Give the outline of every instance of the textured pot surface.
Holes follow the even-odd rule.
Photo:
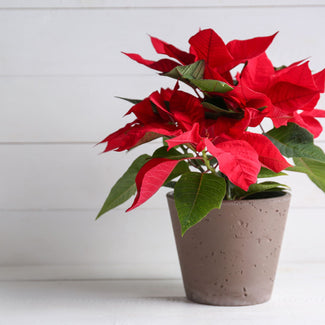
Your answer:
[[[182,274],[185,291],[188,299],[199,303],[216,305],[231,306],[249,305],[261,303],[270,299],[272,291],[291,195],[287,194],[274,198],[234,201],[224,201],[220,210],[215,208],[202,220],[188,231],[181,238],[181,229],[172,192],[167,195]]]

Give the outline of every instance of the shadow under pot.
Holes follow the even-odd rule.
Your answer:
[[[172,191],[167,196],[182,274],[185,291],[188,299],[198,303],[223,306],[237,306],[258,304],[268,301],[271,297],[279,256],[291,195],[287,193],[278,197],[248,200],[224,201],[221,208],[212,210],[207,216],[181,236],[181,229]]]

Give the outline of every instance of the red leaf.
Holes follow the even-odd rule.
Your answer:
[[[212,68],[218,67],[228,63],[234,59],[229,52],[225,44],[221,38],[211,29],[206,29],[200,31],[196,34],[190,38],[189,42],[191,45],[191,53],[196,53],[196,60],[205,60],[206,64]]]
[[[231,71],[227,71],[222,74],[222,79],[216,79],[219,80],[224,81],[228,83],[230,83],[228,84],[232,86],[234,85],[234,81],[232,76],[230,72]]]
[[[156,61],[147,60],[141,57],[141,56],[137,54],[129,53],[121,52],[126,55],[133,60],[150,68],[164,73],[170,71],[174,68],[179,65],[178,63],[172,60],[168,59],[162,59],[158,61],[154,62]]]
[[[268,96],[271,100],[274,105],[279,107],[282,111],[287,113],[291,113],[309,104],[314,98],[318,91],[313,90],[294,85],[294,84],[283,82],[277,82],[268,92]]]
[[[317,120],[314,116],[318,115],[316,114],[318,113],[313,113],[313,111],[309,112],[304,112],[300,114],[294,114],[293,118],[287,121],[289,122],[293,122],[306,129],[313,134],[314,138],[317,138],[321,133],[323,129],[321,124]],[[325,113],[325,111],[320,111],[323,113]],[[325,114],[324,115],[323,117],[325,117]]]
[[[280,126],[287,125],[288,121],[291,119],[295,112],[287,113],[282,111],[279,107],[275,106],[274,105],[272,111],[266,116],[270,117],[274,125],[274,127],[279,128]]]
[[[313,76],[315,83],[318,88],[318,90],[322,93],[324,92],[325,84],[325,69],[323,69],[323,70],[313,75]]]
[[[169,103],[169,108],[175,119],[182,127],[186,131],[191,130],[193,126],[196,122],[200,122],[204,117],[204,109],[199,99],[191,94],[181,91],[174,91]]]
[[[236,119],[224,116],[217,117],[217,120],[206,120],[204,124],[204,128],[210,139],[215,139],[219,136],[231,136],[231,138],[235,138],[240,137],[245,130],[246,130],[249,125],[250,121],[250,111],[246,110],[242,119]]]
[[[256,183],[258,174],[260,170],[261,164],[258,158],[258,155],[254,149],[246,141],[240,140],[231,140],[219,143],[215,145],[209,140],[207,138],[205,142],[209,152],[218,159],[220,171],[226,175],[232,183],[247,191],[250,185]]]
[[[306,116],[319,117],[325,117],[325,110],[318,109],[314,109],[311,111],[306,112],[306,111],[301,113],[302,116]]]
[[[171,117],[171,113],[168,111],[165,103],[166,99],[157,91],[154,91],[149,97],[150,101],[154,104],[156,105],[158,113],[162,118],[164,120],[171,122],[173,122]]]
[[[150,36],[152,44],[154,47],[157,53],[161,54],[165,54],[176,59],[181,63],[185,65],[188,65],[194,62],[195,58],[194,55],[180,50],[174,46],[156,38]]]
[[[264,53],[259,56],[248,61],[248,63],[243,70],[240,79],[240,83],[244,86],[259,92],[265,92],[268,88],[271,76],[274,74],[274,70],[273,65],[265,53]]]
[[[145,99],[131,107],[131,109],[124,115],[128,115],[132,113],[143,123],[149,123],[157,120],[157,114],[155,114],[152,108],[149,98],[145,98]]]
[[[135,180],[137,188],[137,194],[133,203],[131,207],[126,211],[129,211],[137,207],[142,204],[155,194],[164,183],[174,168],[175,168],[179,161],[177,160],[172,160],[164,158],[153,158],[146,163],[140,170],[137,175]]]
[[[233,56],[234,60],[230,63],[224,67],[224,71],[228,71],[230,70],[239,64],[244,62],[259,55],[264,52],[269,46],[272,42],[277,33],[273,34],[273,35],[265,37],[258,37],[246,40],[234,40],[229,42],[226,46],[230,54]]]
[[[286,68],[280,70],[276,72],[272,80],[272,84],[283,83],[288,83],[294,85],[298,87],[306,88],[314,91],[318,91],[318,87],[316,85],[307,61],[302,64],[298,65],[292,65]],[[317,80],[317,75],[316,78]]]
[[[240,122],[240,120],[237,121],[237,120],[223,116],[221,116],[216,119],[218,120],[206,120],[205,123],[205,129],[206,129],[210,139],[214,139],[224,134],[229,134],[229,130],[230,130],[235,126],[236,128],[236,123]]]
[[[194,145],[195,146],[197,151],[201,151],[204,149],[205,145],[202,138],[199,133],[199,124],[195,123],[193,127],[190,131],[185,132],[173,138],[166,141],[168,144],[169,149],[178,145],[185,144],[189,143]]]
[[[137,120],[133,122],[128,124],[124,127],[111,134],[99,143],[107,143],[106,147],[104,151],[105,152],[113,150],[118,151],[128,150],[140,144],[150,141],[163,135],[170,136],[175,136],[179,134],[180,130],[174,126],[167,123],[153,123],[145,125],[142,124]]]
[[[227,80],[229,79],[229,75],[221,75],[218,70],[218,68],[212,68],[206,64],[204,74],[204,79],[208,79],[217,80],[225,82],[227,82],[231,85],[233,85],[233,81],[231,75],[230,76],[231,81]]]
[[[309,112],[313,111],[318,102],[320,98],[320,93],[316,93],[313,97],[311,101],[309,101],[304,107],[298,108],[301,110],[305,111],[309,111]]]
[[[263,93],[255,91],[248,87],[241,82],[229,93],[229,97],[233,97],[240,101],[241,105],[244,109],[250,113],[250,118],[249,125],[254,127],[258,125],[272,108],[272,103],[270,99]],[[261,107],[264,109],[260,111]]]
[[[270,169],[277,173],[290,166],[291,166],[285,159],[282,155],[278,149],[265,135],[248,132],[244,132],[242,139],[249,143],[254,149],[258,153],[260,162],[265,166]]]
[[[271,107],[267,106],[261,113],[258,109],[250,107],[246,107],[245,109],[248,113],[249,112],[250,119],[249,124],[250,127],[255,127],[259,125],[267,114],[267,113]]]

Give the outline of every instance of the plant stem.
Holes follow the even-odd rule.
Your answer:
[[[228,200],[232,200],[231,187],[230,181],[229,181],[228,177],[225,177],[226,183],[226,199]]]
[[[194,159],[193,160],[189,159],[188,158],[188,163],[195,168],[196,168],[202,173],[206,172],[204,170],[198,162]],[[197,152],[195,150],[192,146],[187,145],[188,147],[187,149],[186,146],[182,145],[180,145],[180,147],[183,151],[185,155],[186,154],[188,153],[188,149],[191,149],[197,157]]]
[[[262,125],[263,124],[259,124],[259,126],[261,129],[263,134],[265,134],[265,131]]]
[[[196,168],[202,173],[206,172],[204,170],[196,160],[190,160],[189,162],[192,166]]]
[[[188,153],[188,149],[183,145],[180,145],[180,147],[183,151],[185,155],[186,154]]]
[[[198,97],[198,98],[202,100],[203,99],[198,92],[196,88],[197,87],[192,87],[194,91]]]
[[[216,171],[215,168],[212,167],[206,153],[206,152],[205,148],[202,152],[202,157],[204,162],[206,166],[214,175],[219,176]],[[228,178],[227,176],[223,175],[224,179],[225,177],[226,185],[226,199],[228,200],[232,200],[231,183]]]
[[[205,148],[202,152],[202,157],[205,164],[209,171],[210,170],[214,175],[218,176],[216,171],[211,165],[206,153],[206,152]]]

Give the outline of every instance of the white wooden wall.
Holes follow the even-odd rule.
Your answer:
[[[141,98],[161,86],[172,85],[171,80],[155,76],[154,72],[133,62],[119,52],[126,51],[140,53],[146,58],[156,58],[146,34],[151,34],[187,50],[187,39],[201,28],[212,27],[226,40],[272,34],[276,31],[280,31],[268,53],[276,65],[287,64],[296,60],[311,57],[311,66],[316,72],[325,66],[325,0],[250,0],[245,2],[237,0],[155,0],[123,0],[48,0],[0,0],[0,252],[0,278],[62,278],[137,277],[141,278],[179,277],[178,261],[163,190],[141,208],[127,214],[123,212],[128,205],[107,214],[98,221],[94,219],[110,188],[132,161],[144,149],[137,149],[128,154],[118,153],[99,154],[103,147],[93,145],[125,123],[121,118],[128,108],[128,104],[115,98],[119,96]],[[325,196],[303,175],[295,175],[284,181],[293,186],[293,199],[281,258],[281,262],[325,262],[325,238],[323,234],[325,226]],[[325,150],[325,134],[316,142]],[[154,143],[147,146],[148,151],[154,150]],[[324,97],[318,108],[325,108]]]

